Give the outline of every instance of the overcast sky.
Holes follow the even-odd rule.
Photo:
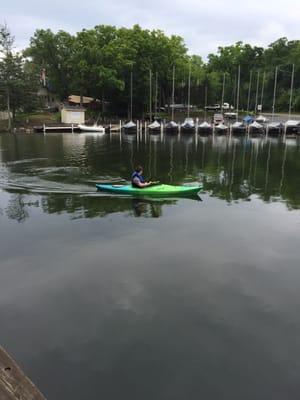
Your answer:
[[[218,46],[229,45],[239,40],[253,44],[265,46],[282,36],[286,36],[290,39],[300,39],[300,0],[253,0],[249,1],[233,0],[228,1],[208,0],[148,0],[83,0],[62,1],[54,0],[48,1],[24,0],[7,0],[2,2],[1,6],[2,24],[5,20],[16,39],[16,44],[18,49],[26,47],[36,28],[50,28],[55,31],[61,29],[73,33],[85,28],[90,28],[99,24],[110,24],[129,27],[138,22],[143,28],[154,29],[160,28],[168,34],[177,34],[183,37],[191,53],[198,54],[205,58],[211,52],[216,52]]]

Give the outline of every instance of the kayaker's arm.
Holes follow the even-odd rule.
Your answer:
[[[141,188],[146,187],[151,185],[152,183],[151,181],[147,182],[144,182],[144,183],[139,180],[138,178],[134,178],[134,181],[133,179],[135,186],[136,186]]]

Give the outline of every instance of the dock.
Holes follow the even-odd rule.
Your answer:
[[[17,364],[15,360],[0,346],[0,400],[47,400],[42,394],[25,374]]]
[[[48,124],[50,125],[42,124],[44,125],[34,126],[32,131],[37,132],[45,133],[48,132],[80,132],[80,129],[79,129],[77,124]]]

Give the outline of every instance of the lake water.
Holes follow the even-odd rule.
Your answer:
[[[0,342],[16,359],[49,400],[81,399],[134,400],[230,399],[234,400],[299,399],[300,386],[300,141],[295,138],[282,139],[207,137],[128,137],[75,134],[19,135],[0,134]],[[127,180],[135,163],[143,163],[145,175],[167,183],[204,183],[204,189],[199,198],[163,199],[136,199],[106,195],[95,191],[95,182],[122,182]]]

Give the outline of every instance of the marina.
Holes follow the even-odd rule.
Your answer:
[[[265,113],[265,117],[261,115],[249,124],[242,121],[235,121],[229,120],[225,123],[218,123],[208,122],[207,118],[202,120],[198,118],[187,118],[181,123],[172,120],[168,122],[164,121],[159,122],[156,120],[152,122],[141,120],[132,120],[128,122],[120,120],[119,123],[110,124],[106,123],[100,126],[92,126],[85,125],[83,130],[79,125],[66,125],[62,124],[36,126],[30,131],[45,134],[51,132],[68,132],[77,133],[92,132],[121,134],[123,132],[130,134],[136,134],[144,132],[152,134],[188,134],[197,134],[205,136],[209,134],[228,135],[243,135],[245,136],[253,134],[268,135],[268,134],[279,135],[300,135],[300,115],[296,117],[299,118],[294,120],[289,119],[284,115],[277,115],[276,117],[272,114]],[[273,117],[277,120],[269,123],[268,116]]]

